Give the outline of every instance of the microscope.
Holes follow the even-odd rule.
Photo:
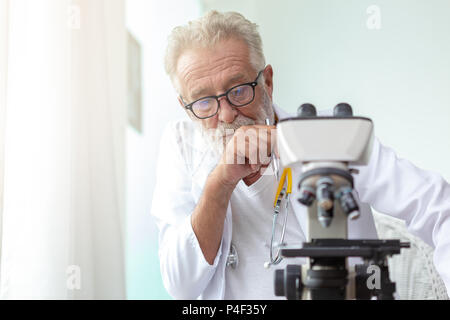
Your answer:
[[[394,300],[395,284],[389,279],[388,257],[400,253],[401,248],[409,248],[409,243],[396,240],[348,239],[348,219],[356,219],[360,216],[359,205],[355,198],[353,175],[359,173],[349,165],[367,165],[369,161],[374,137],[373,130],[373,122],[369,118],[353,116],[352,107],[346,103],[340,103],[334,108],[333,116],[317,116],[316,108],[311,104],[304,104],[299,107],[296,117],[280,120],[277,126],[277,136],[280,159],[284,167],[301,166],[297,195],[293,193],[301,204],[307,207],[307,241],[298,247],[283,245],[279,246],[281,258],[306,257],[306,265],[288,264],[285,269],[275,270],[274,284],[275,295],[297,300],[330,299],[334,300],[355,299],[368,300],[372,299],[385,300]],[[364,263],[350,266],[348,262],[348,257],[360,257]]]

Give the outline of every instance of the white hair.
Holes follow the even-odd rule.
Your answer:
[[[198,47],[206,48],[210,48],[222,40],[226,40],[231,38],[243,40],[248,45],[250,57],[250,62],[255,71],[263,69],[265,65],[265,59],[262,47],[262,40],[258,30],[258,26],[248,20],[242,15],[236,12],[228,12],[222,13],[215,11],[210,11],[196,20],[190,21],[187,25],[175,27],[169,36],[165,59],[165,69],[174,84],[178,60],[181,54],[186,50]]]

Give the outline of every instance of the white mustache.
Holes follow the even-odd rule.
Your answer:
[[[271,123],[273,123],[273,112],[271,100],[266,92],[264,92],[262,108],[256,120],[245,116],[239,113],[232,123],[219,122],[216,128],[210,128],[208,129],[203,127],[200,122],[196,122],[201,132],[203,137],[207,142],[214,152],[218,154],[222,154],[224,148],[227,142],[229,141],[236,130],[243,126],[248,126],[260,124],[264,126],[266,118],[272,118]]]
[[[216,136],[221,136],[223,137],[231,134],[238,129],[243,126],[251,125],[255,125],[256,121],[250,118],[248,118],[242,115],[238,115],[236,119],[231,123],[225,123],[223,122],[219,123],[216,129]]]

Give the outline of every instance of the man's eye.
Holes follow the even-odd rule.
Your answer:
[[[244,94],[244,89],[240,87],[235,89],[230,93],[234,96],[240,96]]]
[[[201,100],[196,102],[194,105],[196,108],[201,109],[207,109],[211,107],[212,103],[211,103],[212,101],[208,99],[204,99],[206,100]]]

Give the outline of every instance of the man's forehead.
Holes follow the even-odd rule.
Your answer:
[[[248,48],[246,44],[239,41],[225,41],[212,48],[196,48],[185,51],[180,55],[177,66],[177,76],[179,83],[184,90],[189,91],[190,94],[198,93],[203,90],[212,85],[217,86],[219,83],[225,86],[232,82],[247,79],[252,72],[252,68],[249,59]]]

